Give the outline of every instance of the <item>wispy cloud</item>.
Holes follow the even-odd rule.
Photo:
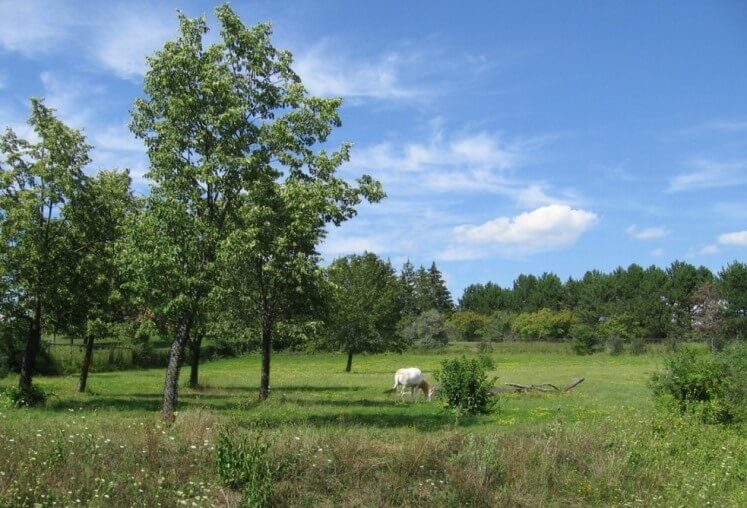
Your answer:
[[[416,56],[393,51],[380,56],[366,58],[359,55],[347,54],[328,40],[324,40],[314,45],[309,49],[296,55],[294,69],[301,77],[308,90],[314,95],[329,96],[339,96],[351,98],[368,97],[378,99],[410,99],[424,94],[426,90],[411,83],[405,83],[403,79],[404,68],[415,63]]]
[[[690,135],[699,134],[707,132],[722,133],[735,133],[747,130],[747,120],[743,119],[713,119],[687,128],[680,131],[681,134],[686,135]]]
[[[147,3],[130,3],[116,6],[111,4],[86,4],[79,6],[74,3],[43,0],[27,0],[20,2],[9,0],[0,0],[0,48],[30,57],[51,53],[71,53],[73,48],[82,48],[84,51],[74,51],[86,57],[86,60],[114,72],[119,78],[134,79],[143,75],[146,67],[145,57],[161,46],[169,38],[175,36],[177,24],[175,12],[159,10]]]
[[[391,251],[383,239],[373,236],[343,235],[336,230],[332,230],[320,249],[322,255],[328,262],[336,257],[354,254],[361,254],[364,252],[374,252],[378,254],[386,253]]]
[[[711,255],[718,254],[720,250],[717,245],[710,244],[703,247],[699,248],[690,249],[687,253],[687,257],[695,257]]]
[[[731,219],[738,219],[747,221],[747,203],[743,202],[735,202],[725,201],[723,202],[715,203],[713,206],[713,212],[726,218]]]
[[[670,234],[669,230],[663,227],[655,227],[640,229],[636,225],[632,225],[626,228],[626,233],[634,238],[641,240],[647,240],[659,238],[666,236]]]
[[[0,47],[8,51],[17,52],[29,57],[49,52],[57,49],[59,43],[70,37],[69,28],[80,23],[70,8],[66,8],[58,2],[41,0],[26,0],[21,2],[12,0],[0,0]]]
[[[128,10],[120,9],[112,18],[111,23],[101,29],[96,35],[97,39],[94,51],[94,56],[102,66],[113,71],[117,76],[127,79],[138,79],[143,76],[146,70],[146,57],[162,47],[165,41],[175,36],[177,29],[176,13],[162,14],[151,10],[146,17],[140,10]]]
[[[454,228],[453,233],[457,245],[451,245],[450,252],[458,252],[461,247],[468,247],[463,251],[471,258],[479,252],[479,247],[492,246],[525,253],[531,253],[565,248],[575,243],[581,235],[597,222],[598,217],[595,213],[570,207],[566,205],[549,205],[512,217],[499,217],[478,225],[461,225]],[[491,254],[483,248],[483,256]]]
[[[662,248],[658,248],[651,251],[651,255],[655,257],[660,257],[664,255],[665,254],[665,250]]]
[[[738,160],[725,162],[703,159],[693,161],[690,165],[695,169],[693,171],[675,176],[670,182],[667,192],[677,192],[730,186],[747,184],[747,160]]]
[[[560,193],[553,192],[545,182],[527,182],[516,176],[517,170],[532,161],[538,150],[546,141],[546,137],[522,138],[509,139],[500,132],[483,132],[449,135],[444,132],[439,123],[435,121],[431,134],[425,141],[405,143],[384,142],[368,147],[354,149],[349,167],[357,171],[364,170],[376,175],[389,187],[397,187],[410,194],[427,192],[448,193],[484,193],[505,195],[524,207],[534,207],[551,204],[572,204],[577,198],[573,190],[566,190]]]
[[[732,245],[747,246],[747,230],[741,231],[733,232],[722,234],[718,236],[718,243],[726,245]]]
[[[145,153],[145,147],[142,141],[137,139],[129,130],[125,125],[111,125],[97,130],[92,139],[94,145],[98,148],[111,151],[119,151],[140,152]]]
[[[93,114],[92,103],[95,96],[103,94],[105,90],[103,87],[95,85],[84,79],[80,79],[70,75],[63,76],[57,73],[49,72],[44,72],[39,76],[44,88],[45,104],[55,109],[59,117],[66,123],[76,128],[82,129],[91,126],[91,121]]]
[[[435,97],[448,92],[462,89],[470,83],[483,78],[486,73],[510,64],[524,55],[517,51],[505,51],[492,55],[463,52],[452,54],[428,40],[396,45],[380,52],[354,52],[346,50],[347,45],[343,41],[327,38],[298,51],[294,51],[295,59],[294,68],[312,94],[326,96],[341,96],[358,102],[366,99],[387,100],[403,100],[418,104],[430,101]]]

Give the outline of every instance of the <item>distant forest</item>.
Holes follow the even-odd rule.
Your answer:
[[[540,276],[521,274],[509,289],[492,283],[469,285],[458,302],[458,311],[472,313],[485,323],[481,328],[472,323],[473,336],[507,337],[556,340],[578,335],[592,334],[602,338],[617,337],[626,340],[641,339],[678,340],[704,338],[718,342],[731,338],[744,338],[747,334],[747,265],[736,260],[715,274],[705,267],[696,267],[686,262],[676,261],[665,269],[654,266],[645,268],[633,263],[627,269],[620,267],[609,273],[591,269],[580,279],[569,278],[565,283],[554,273],[545,273]]]

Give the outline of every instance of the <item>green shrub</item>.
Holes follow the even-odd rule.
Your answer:
[[[480,349],[478,357],[478,361],[485,371],[495,370],[495,364],[493,358],[486,352]],[[480,345],[484,344],[481,341]]]
[[[217,448],[217,467],[219,476],[225,485],[234,489],[243,489],[243,498],[248,506],[266,507],[270,506],[273,493],[273,474],[267,455],[269,444],[261,438],[260,434],[252,434],[248,436],[235,437],[225,430],[220,433]]]
[[[493,409],[494,401],[489,391],[493,382],[488,379],[480,360],[463,358],[448,359],[441,361],[441,370],[435,373],[435,378],[440,384],[439,397],[443,399],[447,408],[455,412],[458,417],[465,413],[473,414],[488,413]]]
[[[412,320],[403,320],[399,325],[399,334],[416,348],[429,349],[443,348],[448,344],[449,338],[446,330],[445,319],[443,314],[433,309],[424,312]]]
[[[538,311],[518,314],[512,324],[512,330],[519,337],[524,339],[545,340],[557,340],[567,337],[573,323],[573,316],[572,312],[568,310],[555,311],[544,308]]]
[[[45,406],[49,394],[44,389],[37,385],[32,384],[30,388],[24,389],[17,386],[13,386],[6,389],[0,396],[0,407],[10,408],[31,407],[41,407]]]
[[[579,355],[589,355],[594,353],[599,344],[599,340],[594,327],[586,324],[577,324],[572,327],[570,333],[572,340],[572,348],[574,352]]]
[[[457,311],[450,316],[446,323],[447,329],[453,340],[458,341],[475,341],[481,338],[485,329],[489,326],[491,322],[490,318],[478,313],[470,311]]]
[[[638,321],[632,316],[626,313],[622,313],[617,315],[609,317],[603,321],[598,326],[598,330],[601,336],[610,339],[619,337],[620,338],[629,340],[635,337],[640,337],[645,336],[644,330]]]
[[[606,343],[607,349],[610,355],[616,356],[621,355],[624,351],[624,347],[625,339],[618,335],[612,335],[607,338]]]
[[[665,359],[665,369],[653,375],[651,382],[654,394],[665,400],[671,400],[681,412],[693,413],[706,423],[726,423],[745,420],[747,415],[747,347],[743,344],[728,351],[717,353],[684,348]]]
[[[482,328],[481,333],[482,340],[496,342],[513,339],[512,324],[516,315],[504,310],[499,310],[492,313],[486,326]]]
[[[477,351],[481,354],[487,354],[493,352],[494,348],[493,344],[490,340],[482,339],[478,344]]]
[[[630,354],[636,355],[640,355],[645,354],[648,350],[648,345],[645,339],[640,337],[636,337],[630,340]]]

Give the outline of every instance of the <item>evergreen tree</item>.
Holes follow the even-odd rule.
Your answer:
[[[435,262],[433,262],[428,272],[433,302],[433,308],[448,315],[453,312],[454,305],[452,298],[441,273],[438,269]]]
[[[477,312],[485,315],[489,315],[495,311],[509,308],[510,291],[505,290],[498,285],[488,281],[485,285],[479,284],[473,284],[465,288],[462,296],[459,300],[458,305],[460,310]]]
[[[418,315],[420,311],[416,291],[416,273],[413,265],[408,258],[403,265],[399,278],[399,282],[401,287],[401,304],[402,312],[404,317],[413,317]]]

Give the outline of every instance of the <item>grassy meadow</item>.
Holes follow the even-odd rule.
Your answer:
[[[180,389],[179,413],[175,424],[165,425],[158,419],[164,369],[93,373],[89,380],[89,394],[75,394],[76,376],[39,378],[35,381],[54,394],[44,409],[0,409],[0,506],[244,506],[252,503],[245,492],[223,486],[215,467],[220,436],[238,443],[243,436],[267,447],[266,458],[272,489],[271,506],[397,506],[427,503],[438,506],[747,506],[747,429],[743,427],[710,426],[656,409],[646,382],[660,365],[662,356],[656,349],[643,356],[598,354],[586,357],[573,355],[565,344],[503,343],[491,353],[497,385],[507,382],[527,384],[549,383],[562,386],[581,376],[587,380],[566,394],[501,394],[493,414],[456,419],[439,404],[382,393],[393,385],[393,371],[404,366],[419,366],[430,380],[444,358],[458,354],[477,355],[468,345],[455,345],[445,354],[361,355],[354,358],[352,373],[344,373],[345,356],[333,354],[277,354],[273,357],[270,401],[257,401],[260,359],[258,355],[209,362],[200,366],[201,390]],[[17,382],[12,376],[0,381],[0,390]]]

